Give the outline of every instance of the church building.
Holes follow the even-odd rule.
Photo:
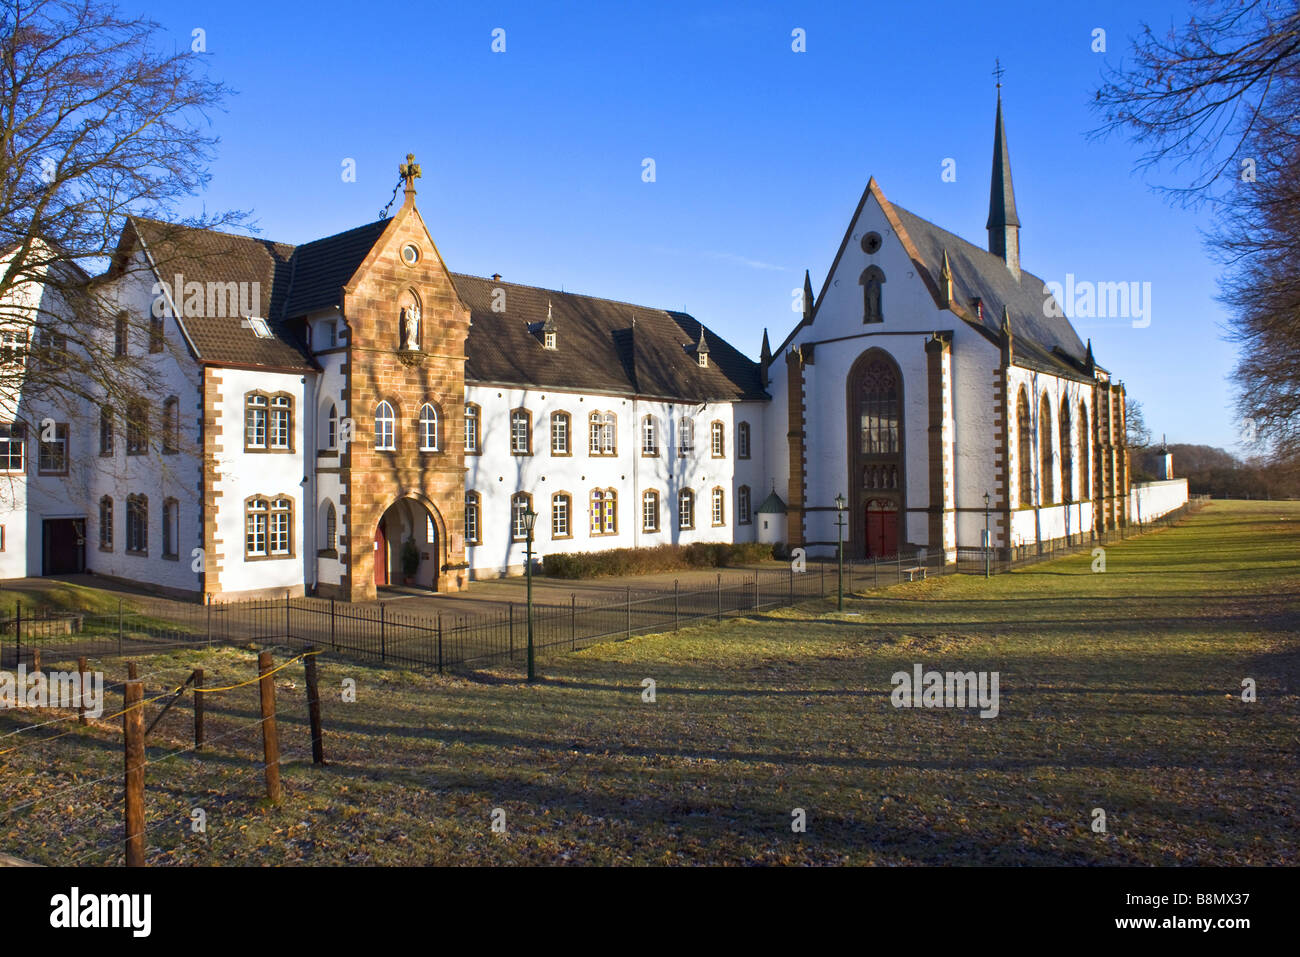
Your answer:
[[[922,551],[948,560],[985,544],[1010,555],[1126,524],[1131,504],[1122,389],[1096,361],[1037,277],[1021,269],[1018,219],[999,97],[986,247],[974,245],[890,202],[874,178],[868,183],[816,297],[806,274],[803,316],[774,352],[765,333],[758,363],[688,314],[451,272],[417,208],[415,158],[403,163],[404,202],[391,217],[297,246],[138,218],[127,220],[110,273],[119,313],[113,350],[148,376],[152,390],[118,408],[107,396],[95,406],[62,413],[23,393],[1,397],[0,579],[81,570],[215,601],[294,593],[363,601],[390,584],[458,592],[471,580],[523,571],[529,513],[536,514],[534,554],[700,542],[762,541],[833,555],[842,513],[848,555],[863,557]],[[27,427],[61,417],[54,430]]]

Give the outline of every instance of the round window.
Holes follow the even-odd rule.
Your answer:
[[[401,256],[404,262],[408,265],[414,265],[420,260],[420,252],[418,247],[414,244],[409,243],[402,247]]]
[[[861,244],[864,251],[868,254],[875,254],[881,247],[882,243],[882,239],[879,233],[873,231],[867,233],[862,239]]]

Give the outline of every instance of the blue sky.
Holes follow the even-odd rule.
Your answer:
[[[1089,104],[1103,64],[1124,58],[1142,20],[1161,31],[1187,18],[1185,3],[480,4],[124,2],[127,9],[148,12],[182,45],[203,28],[210,72],[238,92],[211,122],[222,140],[204,207],[248,209],[265,237],[299,243],[373,220],[392,194],[398,162],[411,151],[424,168],[418,203],[451,269],[687,311],[756,358],[765,325],[776,345],[792,326],[791,295],[808,267],[818,290],[868,177],[874,174],[891,200],[980,245],[985,245],[997,56],[1006,70],[1003,93],[1026,269],[1044,278],[1152,283],[1152,322],[1144,329],[1123,320],[1077,320],[1077,331],[1144,406],[1148,425],[1171,440],[1237,448],[1229,374],[1235,349],[1222,338],[1227,315],[1215,300],[1219,270],[1202,245],[1203,217],[1169,206],[1132,167],[1139,151],[1124,139],[1088,140],[1098,121]],[[806,53],[791,52],[794,28],[806,30]],[[1092,52],[1094,28],[1106,30],[1107,53]],[[505,29],[506,52],[491,52],[493,29]],[[656,182],[641,181],[645,157],[656,160]],[[343,182],[342,162],[356,160],[356,182]],[[940,178],[946,158],[956,160],[956,182]]]

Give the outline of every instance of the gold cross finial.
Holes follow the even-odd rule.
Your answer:
[[[413,153],[408,153],[406,157],[406,162],[399,165],[399,176],[405,180],[406,188],[409,191],[414,189],[414,180],[421,177],[421,169],[420,165],[414,162],[415,157]]]

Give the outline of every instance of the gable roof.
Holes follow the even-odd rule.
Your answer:
[[[355,273],[392,220],[386,219],[377,221],[298,246],[294,254],[292,285],[284,310],[285,317],[300,317],[314,311],[340,304],[342,288]]]
[[[1013,338],[1013,363],[1057,375],[1092,380],[1086,371],[1086,348],[1041,279],[1022,269],[1017,278],[1000,257],[889,201],[873,176],[867,184],[810,315],[796,324],[776,353],[783,353],[800,329],[813,323],[868,198],[874,196],[915,266],[919,277],[926,285],[938,307],[947,308],[995,343],[999,341],[1003,305],[1010,313]],[[953,299],[945,305],[937,278],[942,273],[945,250],[948,255],[953,282]],[[974,304],[979,298],[982,308]]]
[[[635,394],[686,401],[729,400],[766,397],[760,381],[759,366],[687,314],[628,303],[461,274],[451,274],[458,293],[471,312],[471,326],[466,345],[466,380],[556,388]],[[549,351],[534,332],[547,318],[548,306],[556,328],[557,348]],[[711,356],[707,367],[700,367],[694,353],[702,335]],[[494,290],[504,290],[505,312],[493,312]]]
[[[239,300],[225,310],[232,315],[180,315],[176,319],[201,361],[235,365],[309,370],[316,367],[305,344],[282,316],[291,271],[292,245],[207,229],[192,228],[134,216],[128,225],[142,241],[159,279],[171,286],[179,274],[185,284],[200,282],[206,290],[209,284],[248,283],[248,289],[257,291],[258,308],[254,310],[267,320],[273,337],[259,338],[238,313]],[[172,290],[177,310],[184,311],[183,291]]]

